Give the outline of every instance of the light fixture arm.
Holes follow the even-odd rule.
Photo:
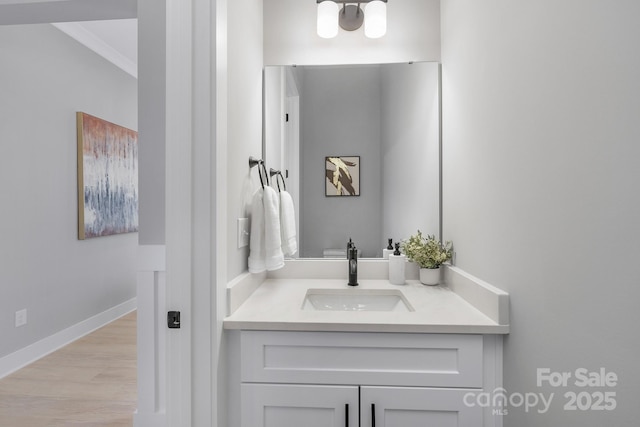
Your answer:
[[[316,0],[318,7],[318,36],[325,38],[332,38],[336,36],[338,32],[338,26],[347,31],[354,31],[362,27],[363,23],[365,27],[365,35],[370,38],[378,38],[385,34],[386,30],[386,4],[389,0]],[[337,10],[337,18],[332,18],[332,9]],[[366,4],[367,17],[361,7],[361,4]],[[343,4],[342,9],[338,9],[338,4]]]
[[[359,5],[363,3],[368,3],[375,0],[330,0],[335,3],[340,4],[355,4]],[[328,1],[326,0],[316,0],[316,3],[321,3],[324,1]],[[378,0],[386,3],[389,1],[387,0]]]

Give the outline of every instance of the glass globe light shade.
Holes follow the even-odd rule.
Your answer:
[[[365,8],[364,28],[365,36],[369,38],[379,38],[385,35],[386,31],[386,4],[382,1],[376,0],[368,3]]]
[[[325,0],[317,4],[317,35],[323,38],[333,38],[338,34],[339,28],[338,20],[339,18],[339,8],[337,3]]]

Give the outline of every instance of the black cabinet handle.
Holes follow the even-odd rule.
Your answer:
[[[371,427],[375,427],[375,404],[372,403],[371,406],[371,419],[372,419],[371,423]]]
[[[349,427],[349,404],[345,404],[345,427]]]

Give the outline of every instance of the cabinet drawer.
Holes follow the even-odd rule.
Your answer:
[[[483,339],[481,335],[412,334],[380,333],[300,332],[281,332],[241,331],[241,382],[379,385],[427,386],[432,387],[482,387]]]

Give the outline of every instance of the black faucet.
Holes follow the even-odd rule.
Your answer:
[[[348,275],[349,279],[348,284],[350,286],[358,286],[357,277],[357,250],[356,245],[352,243],[350,238],[347,251],[348,267]]]

